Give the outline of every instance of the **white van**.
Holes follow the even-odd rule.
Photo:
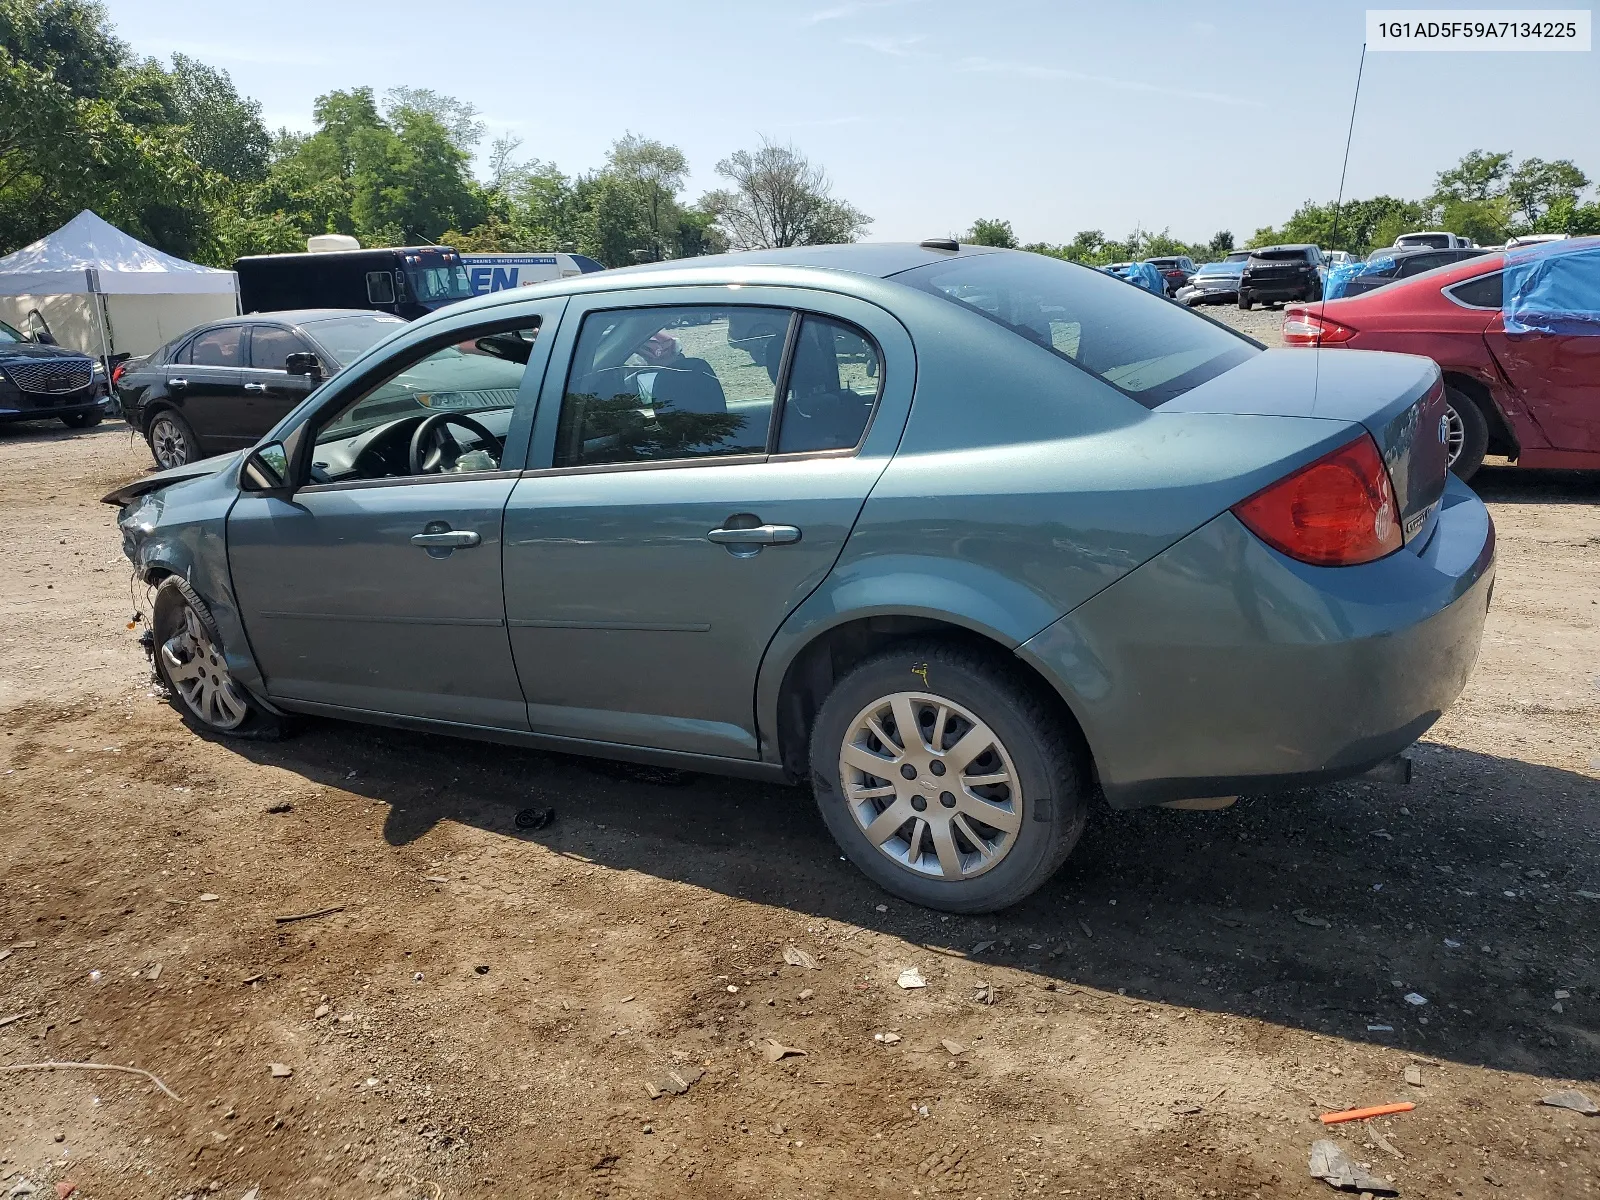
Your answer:
[[[491,253],[462,253],[460,257],[469,279],[472,295],[477,296],[503,290],[605,269],[599,262],[583,255],[560,252],[513,254]]]

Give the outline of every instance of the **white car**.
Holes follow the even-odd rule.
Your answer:
[[[1471,240],[1449,232],[1441,231],[1424,231],[1404,234],[1396,238],[1392,248],[1396,249],[1407,248],[1455,249],[1472,248],[1473,244]]]

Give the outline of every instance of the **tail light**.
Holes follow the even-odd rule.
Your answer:
[[[128,364],[125,362],[114,365],[110,379],[113,388],[119,384],[120,379],[127,369]]]
[[[1378,447],[1366,433],[1296,471],[1234,506],[1231,511],[1260,539],[1291,558],[1316,566],[1346,566],[1374,561],[1402,548],[1403,541],[1392,484]]]
[[[1286,312],[1281,331],[1282,340],[1285,345],[1301,345],[1316,346],[1335,345],[1349,341],[1358,331],[1325,316],[1302,309],[1291,309]]]

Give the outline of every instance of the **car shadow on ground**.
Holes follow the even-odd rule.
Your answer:
[[[120,435],[126,437],[133,435],[130,427],[120,418],[106,417],[98,424],[82,428],[71,428],[66,426],[57,418],[47,418],[38,420],[0,422],[0,439],[16,442],[28,441],[51,442],[93,437],[103,437]]]
[[[1271,797],[1247,797],[1232,809],[1215,813],[1098,811],[1068,864],[1044,889],[1011,911],[988,917],[947,917],[894,900],[842,861],[805,790],[709,777],[674,777],[590,760],[328,722],[308,722],[297,738],[241,747],[248,756],[389,805],[384,837],[403,846],[444,821],[465,823],[620,871],[641,872],[804,915],[850,922],[969,961],[974,981],[995,964],[1026,969],[1044,978],[1447,1058],[1559,1079],[1600,1075],[1600,1030],[1586,1001],[1600,995],[1595,932],[1600,911],[1600,781],[1576,773],[1432,744],[1417,747],[1417,781],[1406,787],[1353,782]],[[517,828],[518,811],[555,808],[555,820],[538,832]]]
[[[1498,504],[1562,502],[1600,504],[1600,471],[1545,470],[1525,469],[1504,464],[1504,460],[1489,459],[1473,477],[1470,486],[1485,502]]]

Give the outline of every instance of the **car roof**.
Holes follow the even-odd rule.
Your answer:
[[[1028,253],[995,247],[960,245],[953,250],[910,243],[856,243],[747,251],[685,258],[573,275],[520,288],[506,289],[450,304],[437,313],[490,312],[498,307],[536,298],[590,294],[627,289],[675,286],[723,286],[735,283],[830,288],[843,278],[884,279],[919,266],[978,255]]]
[[[328,319],[358,315],[390,316],[377,310],[362,308],[305,308],[243,314],[206,323],[203,327],[208,329],[242,324],[273,323],[288,325],[300,325]]]
[[[1372,301],[1387,304],[1410,289],[1416,288],[1442,290],[1462,281],[1503,269],[1505,262],[1505,253],[1492,251],[1478,256],[1463,258],[1411,277],[1399,279],[1382,287],[1327,302],[1332,306],[1365,304],[1369,297],[1385,299]]]
[[[1318,249],[1314,244],[1305,243],[1297,244],[1278,244],[1269,246],[1250,248],[1249,253],[1254,254],[1275,251]]]

